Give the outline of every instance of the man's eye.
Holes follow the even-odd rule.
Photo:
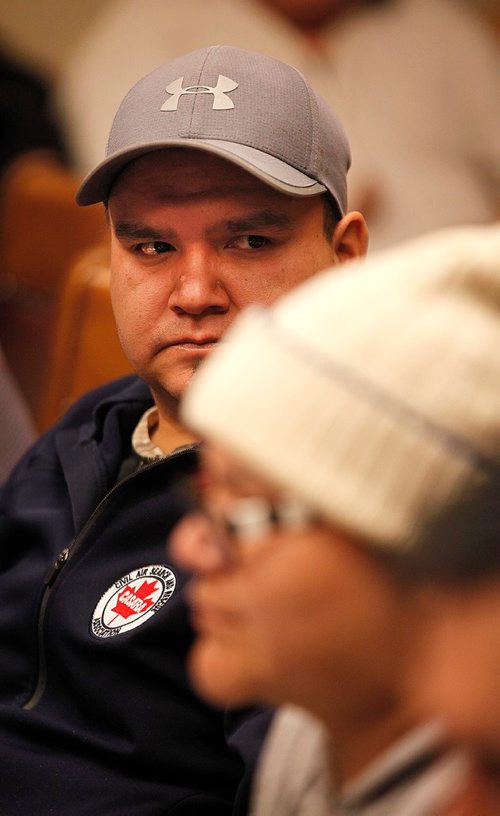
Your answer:
[[[271,242],[269,238],[259,235],[244,235],[235,239],[231,242],[231,246],[242,249],[258,249],[269,246]]]
[[[137,245],[136,250],[140,253],[150,257],[169,252],[173,251],[174,247],[167,242],[159,241],[151,241],[153,242],[142,243]]]

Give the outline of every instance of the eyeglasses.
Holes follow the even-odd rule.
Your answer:
[[[258,539],[276,529],[292,531],[298,531],[311,524],[314,519],[313,512],[301,502],[289,496],[284,496],[278,502],[273,502],[261,496],[252,496],[234,500],[225,510],[223,514],[224,527],[227,535],[237,542],[246,542]]]
[[[317,515],[301,501],[292,496],[284,495],[275,501],[262,496],[247,496],[235,499],[226,506],[215,509],[200,497],[200,493],[191,482],[188,504],[188,513],[200,514],[208,522],[211,543],[215,544],[225,560],[232,560],[237,552],[277,530],[295,532],[302,530],[318,521]]]

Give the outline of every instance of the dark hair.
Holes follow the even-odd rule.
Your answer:
[[[324,234],[329,243],[332,239],[335,228],[342,217],[338,206],[334,199],[326,192],[323,196],[324,213],[323,228]]]
[[[341,219],[341,214],[337,204],[330,196],[327,192],[323,196],[324,213],[323,230],[326,239],[330,242],[332,239],[335,228],[337,224]],[[109,197],[102,202],[104,207],[106,218],[109,219],[109,211],[108,207],[109,203]]]
[[[449,500],[422,528],[410,543],[406,552],[401,554],[401,566],[417,581],[453,585],[478,583],[495,575],[500,577],[500,475],[496,474],[482,480],[478,478],[476,483]]]

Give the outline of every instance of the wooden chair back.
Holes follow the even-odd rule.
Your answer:
[[[132,372],[131,366],[124,354],[118,339],[110,298],[109,283],[109,248],[106,243],[92,248],[79,257],[70,271],[62,292],[58,320],[56,325],[52,358],[38,422],[40,429],[44,430],[54,423],[77,398],[87,391],[112,379]]]

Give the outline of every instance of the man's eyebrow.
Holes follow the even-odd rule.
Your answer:
[[[286,214],[268,210],[261,211],[237,218],[225,219],[220,226],[230,232],[248,232],[265,227],[276,227],[283,230],[291,230],[293,225],[292,219]]]
[[[166,240],[166,236],[165,231],[161,231],[141,222],[136,222],[118,221],[113,228],[117,238],[155,240]]]
[[[235,218],[225,219],[208,230],[208,233],[216,233],[220,231],[248,233],[266,227],[275,227],[285,231],[290,231],[293,226],[293,220],[286,214],[268,210],[264,210]],[[116,237],[131,240],[166,240],[175,237],[173,230],[159,230],[145,223],[120,220],[113,227]]]

